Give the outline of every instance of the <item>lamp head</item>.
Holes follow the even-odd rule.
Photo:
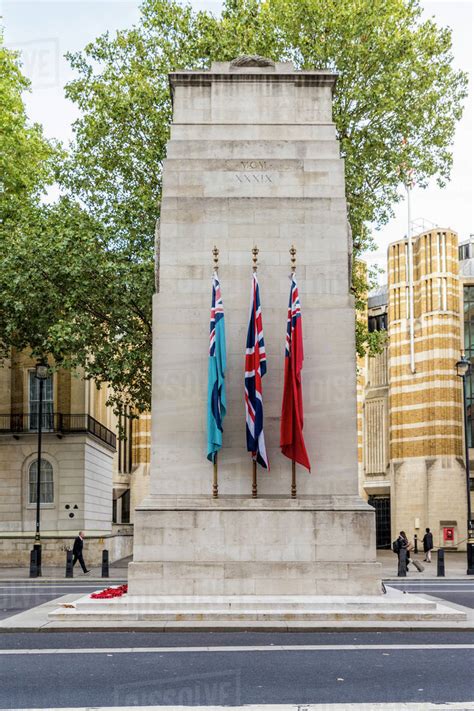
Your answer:
[[[49,374],[49,368],[48,364],[43,361],[38,361],[35,367],[35,377],[39,380],[45,380],[48,378]]]
[[[456,372],[459,377],[465,377],[470,375],[471,371],[471,364],[470,360],[466,358],[463,353],[460,360],[456,364]]]

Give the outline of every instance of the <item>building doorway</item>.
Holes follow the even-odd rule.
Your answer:
[[[377,549],[389,549],[391,546],[391,518],[390,495],[374,495],[368,497],[368,503],[375,508],[376,532],[376,545]]]

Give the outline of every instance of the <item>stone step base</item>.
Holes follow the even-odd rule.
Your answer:
[[[123,597],[110,600],[88,598],[77,600],[76,609],[98,610],[102,611],[107,609],[116,610],[121,608],[138,611],[151,610],[172,613],[181,612],[184,608],[188,613],[195,612],[202,614],[219,612],[229,614],[252,611],[261,613],[272,612],[276,609],[285,614],[319,611],[336,612],[342,608],[346,611],[371,611],[374,607],[374,600],[378,611],[393,610],[394,602],[391,595],[351,597],[347,596],[237,596],[174,596],[124,595]],[[404,611],[436,610],[437,602],[404,595],[399,597]]]
[[[130,596],[109,600],[92,599],[88,596],[80,598],[72,607],[60,607],[49,614],[49,619],[56,622],[87,623],[118,622],[184,622],[200,624],[204,622],[213,623],[243,623],[314,622],[335,623],[343,621],[352,622],[379,622],[466,621],[466,614],[462,611],[439,604],[435,601],[406,595],[392,589],[386,596],[348,597],[308,597],[278,596],[267,598],[247,596],[211,597]]]

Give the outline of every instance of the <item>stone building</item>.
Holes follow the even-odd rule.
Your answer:
[[[84,381],[80,374],[59,370],[50,375],[44,384],[42,428],[41,501],[41,537],[43,545],[43,557],[45,565],[64,563],[64,546],[70,546],[72,537],[84,529],[87,539],[87,559],[90,564],[99,563],[102,549],[107,548],[112,560],[131,554],[133,509],[146,493],[148,477],[149,445],[149,415],[134,421],[124,417],[120,423],[106,403],[107,388],[98,389],[93,381]],[[0,371],[0,565],[26,564],[35,533],[39,387],[35,374],[35,361],[25,352],[13,352]],[[125,435],[121,438],[116,436],[120,424]]]
[[[456,375],[455,364],[464,349],[468,358],[474,357],[471,341],[471,317],[474,325],[474,272],[469,243],[458,248],[457,235],[452,230],[436,228],[413,237],[413,293],[414,315],[413,364],[411,358],[408,277],[408,244],[405,238],[388,246],[388,285],[370,296],[368,307],[369,330],[387,330],[387,340],[383,351],[375,357],[366,358],[360,373],[360,491],[376,509],[378,547],[388,547],[399,530],[405,530],[410,537],[422,537],[426,525],[432,529],[436,545],[465,549],[467,512],[465,471],[463,452],[463,414],[461,381]],[[471,420],[469,416],[468,435],[472,442]],[[469,404],[472,397],[472,382],[469,380]]]

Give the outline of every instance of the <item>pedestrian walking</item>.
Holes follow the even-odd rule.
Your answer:
[[[423,548],[425,555],[424,561],[431,563],[431,552],[433,548],[433,536],[431,532],[429,527],[427,527],[426,532],[423,538]]]
[[[400,554],[401,550],[406,550],[406,566],[408,572],[408,567],[410,560],[410,551],[412,547],[409,541],[405,532],[400,530],[399,536],[397,540],[397,552],[399,560],[400,558]]]
[[[91,571],[86,568],[83,556],[83,548],[84,534],[81,530],[78,535],[75,539],[73,547],[73,560],[72,565],[73,567],[78,560],[85,575]]]

